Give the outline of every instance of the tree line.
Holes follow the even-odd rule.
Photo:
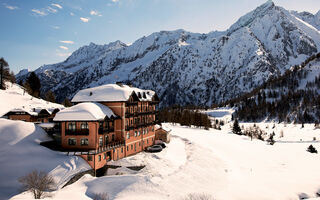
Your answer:
[[[171,107],[164,108],[159,111],[159,122],[163,122],[178,123],[182,125],[183,126],[189,126],[189,127],[193,126],[201,128],[208,129],[212,127],[211,122],[207,114],[203,113],[202,114],[199,110],[195,110],[189,107],[173,106]]]

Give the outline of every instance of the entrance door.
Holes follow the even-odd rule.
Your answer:
[[[117,160],[119,160],[119,149],[117,149]]]
[[[108,138],[108,136],[105,136],[105,146],[107,146],[109,141]]]

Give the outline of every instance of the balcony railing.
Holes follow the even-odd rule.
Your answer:
[[[103,145],[105,146],[100,147],[97,149],[97,153],[109,151],[115,148],[117,148],[123,146],[124,146],[124,141],[115,141],[117,142],[113,142]]]
[[[125,129],[126,131],[131,130],[138,128],[145,127],[152,125],[156,124],[154,123],[156,122],[145,122],[143,123],[136,123],[130,126],[126,126]]]
[[[107,133],[114,132],[114,127],[110,127],[108,128],[99,128],[99,134],[102,134]]]
[[[66,129],[65,134],[66,135],[89,135],[89,129]]]

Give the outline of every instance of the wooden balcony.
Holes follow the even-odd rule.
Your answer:
[[[89,129],[77,129],[73,130],[71,129],[67,129],[66,128],[65,135],[89,135]]]
[[[107,128],[99,128],[99,129],[98,133],[101,134],[109,133],[114,132],[114,127],[111,127]]]

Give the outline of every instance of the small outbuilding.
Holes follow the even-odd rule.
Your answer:
[[[155,125],[155,140],[160,140],[164,142],[169,143],[170,141],[171,133],[170,135],[171,130],[169,129],[167,129],[159,125]]]

